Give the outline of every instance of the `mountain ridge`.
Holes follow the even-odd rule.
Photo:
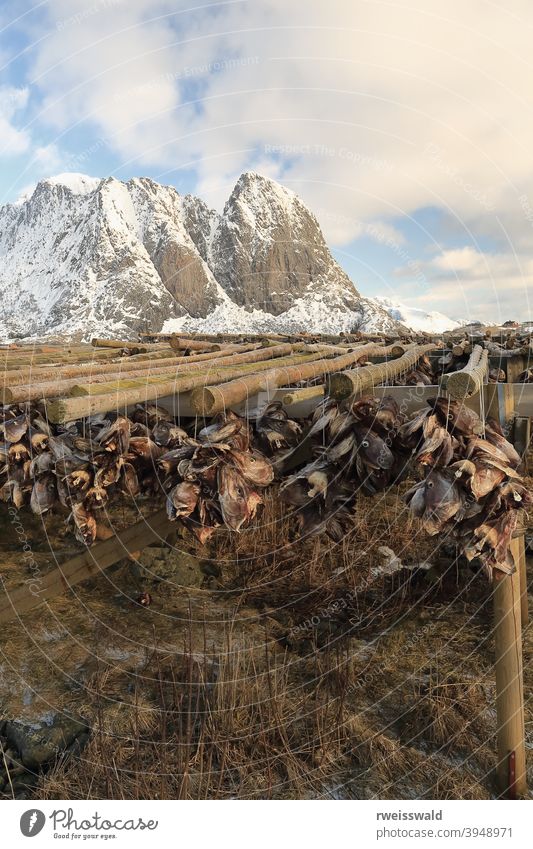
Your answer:
[[[288,331],[393,330],[398,324],[378,302],[362,297],[330,252],[316,218],[294,192],[256,172],[244,172],[233,189],[221,214],[211,209],[201,199],[140,176],[123,183],[113,177],[97,178],[75,173],[62,174],[40,181],[32,193],[0,208],[0,287],[5,305],[0,322],[0,336],[13,339],[54,335],[109,336],[144,330],[233,330],[237,332]]]

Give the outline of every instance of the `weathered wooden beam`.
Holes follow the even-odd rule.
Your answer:
[[[516,450],[522,458],[523,462],[526,462],[528,450],[531,442],[531,418],[524,416],[515,416],[513,424],[513,443]]]
[[[369,346],[365,345],[341,356],[330,359],[324,359],[302,364],[289,365],[279,368],[273,368],[262,374],[254,374],[217,385],[213,383],[209,386],[199,387],[193,391],[191,398],[192,403],[198,414],[210,415],[233,406],[263,390],[275,388],[332,373],[356,364],[363,354],[374,351],[376,347],[371,342]]]
[[[527,367],[527,358],[521,355],[518,355],[505,359],[506,375],[508,383],[518,383],[518,377]]]
[[[128,348],[138,348],[138,353],[145,353],[148,349],[145,347],[139,347],[139,341],[125,341],[108,339],[98,338],[94,338],[90,340],[92,346],[98,348],[115,348],[119,349]]]
[[[321,384],[313,386],[288,390],[284,396],[283,394],[282,402],[284,406],[290,406],[308,400],[316,400],[317,404],[323,399],[325,391],[325,386]]]
[[[164,541],[167,535],[176,529],[176,525],[168,520],[166,510],[162,509],[151,516],[143,518],[132,526],[117,533],[105,541],[98,543],[74,556],[39,579],[32,577],[31,581],[11,591],[4,589],[0,596],[0,625],[15,620],[54,597],[67,593],[72,587],[87,579],[96,577],[109,567],[131,553],[141,550],[155,541]]]
[[[252,363],[241,362],[232,366],[218,365],[192,372],[192,370],[181,376],[177,373],[171,377],[141,379],[131,382],[129,387],[124,381],[114,387],[113,391],[103,392],[102,388],[106,384],[99,384],[91,389],[90,384],[86,388],[87,394],[81,394],[77,397],[63,397],[44,401],[48,417],[52,423],[70,421],[100,412],[121,411],[134,404],[153,401],[164,396],[171,395],[230,380],[238,375],[249,371],[261,374],[271,371],[274,364],[270,358]],[[303,352],[286,357],[279,357],[280,361],[305,364],[317,359],[317,353],[306,354]],[[274,349],[262,349],[263,353],[271,354]]]
[[[355,395],[359,395],[401,374],[414,366],[420,358],[435,348],[434,343],[424,345],[416,345],[408,350],[400,357],[383,363],[365,366],[347,371],[339,371],[330,375],[326,382],[326,393],[339,400]]]
[[[520,582],[520,596],[521,618],[522,626],[527,627],[529,620],[528,587],[527,570],[525,539],[524,531],[516,538],[516,566],[519,574]]]
[[[0,379],[0,386],[28,385],[85,376],[91,379],[96,375],[113,374],[117,372],[123,374],[139,371],[151,371],[157,369],[171,368],[182,364],[189,365],[194,362],[211,362],[239,354],[256,351],[257,359],[267,358],[271,353],[265,354],[259,343],[251,343],[246,345],[226,347],[217,352],[194,354],[187,356],[175,356],[175,352],[170,348],[164,351],[124,358],[114,358],[104,363],[88,361],[79,363],[75,365],[65,364],[52,368],[48,366],[32,367],[6,372]]]
[[[214,343],[188,338],[187,339],[177,336],[172,336],[169,341],[170,345],[173,350],[190,350],[205,351],[203,352],[220,350],[222,343]]]
[[[272,361],[271,349],[267,350],[254,347],[251,351],[223,356],[224,350],[207,355],[208,360],[196,361],[194,356],[143,364],[141,368],[122,369],[121,363],[117,364],[114,372],[88,373],[73,377],[63,377],[63,371],[58,371],[56,379],[40,382],[36,378],[29,384],[0,386],[0,398],[4,404],[55,398],[67,395],[96,395],[129,388],[147,383],[155,383],[161,380],[168,381],[194,373],[206,373],[213,369],[231,368],[238,364]],[[291,346],[286,350],[291,351]]]

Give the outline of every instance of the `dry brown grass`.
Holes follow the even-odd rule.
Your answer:
[[[494,794],[491,772],[494,756],[493,676],[489,592],[482,578],[451,565],[405,510],[399,490],[371,500],[358,495],[353,530],[339,546],[323,538],[296,540],[296,525],[271,488],[260,525],[238,536],[220,531],[203,550],[186,534],[177,544],[201,557],[205,575],[199,586],[182,586],[155,580],[126,562],[5,629],[3,640],[4,689],[1,694],[2,715],[28,719],[47,710],[67,710],[86,717],[94,732],[80,759],[61,762],[41,777],[35,796],[39,798],[487,798]],[[408,565],[432,558],[436,565],[430,573],[403,572],[368,583],[370,572],[383,561],[378,547],[387,545]],[[4,552],[4,567],[11,585],[21,578],[15,547]],[[72,545],[62,534],[62,520],[55,517],[50,532],[53,546]],[[525,681],[531,686],[533,645],[528,633],[525,639]],[[138,608],[131,600],[144,587],[155,599],[149,609]],[[28,527],[36,543],[41,539],[38,528]]]

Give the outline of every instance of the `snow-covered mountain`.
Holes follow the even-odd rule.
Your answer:
[[[252,171],[240,177],[221,215],[209,209],[203,201],[143,177],[125,183],[112,178],[100,179],[78,174],[65,174],[39,182],[33,193],[0,208],[0,291],[4,305],[0,320],[0,335],[3,339],[52,335],[120,335],[139,330],[238,331],[321,331],[393,329],[397,322],[382,305],[362,297],[329,252],[316,218],[293,192]]]
[[[465,323],[452,319],[437,311],[427,312],[421,309],[413,308],[385,297],[376,297],[375,301],[383,307],[393,319],[414,331],[433,333],[439,333],[458,328]]]

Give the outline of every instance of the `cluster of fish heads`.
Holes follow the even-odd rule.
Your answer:
[[[424,469],[424,478],[409,490],[405,497],[412,512],[421,519],[425,531],[431,535],[450,535],[460,546],[468,560],[480,562],[488,577],[492,577],[494,568],[510,574],[514,567],[510,546],[513,532],[517,526],[520,510],[529,507],[533,501],[520,473],[521,458],[494,419],[488,419],[485,424],[475,412],[459,402],[441,397],[428,401],[428,408],[419,412],[399,429],[398,438]]]
[[[412,453],[399,439],[399,432],[406,419],[395,399],[390,396],[379,398],[370,396],[349,402],[337,402],[328,397],[316,410],[306,437],[311,440],[314,459],[303,468],[284,480],[281,486],[281,493],[284,500],[296,508],[302,535],[313,535],[325,531],[334,541],[340,541],[353,523],[353,507],[357,491],[373,495],[402,480],[408,471]]]
[[[229,411],[216,417],[211,423],[199,431],[196,437],[186,437],[179,446],[165,453],[157,462],[164,475],[164,488],[167,493],[167,512],[171,520],[180,519],[203,544],[211,536],[216,528],[223,525],[237,532],[251,522],[263,500],[258,490],[265,488],[274,480],[274,470],[269,459],[251,446],[252,432],[246,420]]]
[[[290,420],[278,403],[253,412],[247,421],[230,412],[220,415],[198,432],[194,419],[186,429],[179,426],[166,409],[154,404],[138,404],[131,416],[117,416],[112,420],[99,414],[62,425],[51,425],[35,407],[4,407],[0,419],[2,465],[0,469],[0,498],[19,508],[28,503],[35,514],[42,515],[54,508],[67,508],[78,539],[88,546],[105,534],[99,517],[114,494],[135,498],[165,494],[169,518],[182,520],[203,543],[221,524],[237,532],[253,519],[262,500],[259,491],[273,482],[274,474],[271,458],[295,445],[301,434],[301,426]]]
[[[166,451],[187,437],[187,433],[176,425],[166,410],[154,405],[138,406],[131,417],[119,416],[112,421],[100,414],[63,425],[52,426],[37,409],[4,408],[0,427],[4,438],[1,450],[5,463],[2,470],[3,479],[0,494],[2,500],[13,502],[17,508],[28,502],[36,515],[43,515],[57,504],[69,509],[78,539],[90,546],[99,534],[98,518],[113,493],[118,492],[133,498],[158,492],[160,484],[156,462]]]

